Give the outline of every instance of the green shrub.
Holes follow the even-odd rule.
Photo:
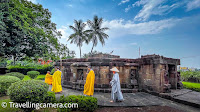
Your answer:
[[[24,78],[24,74],[17,72],[11,72],[4,75],[14,76],[17,77],[22,80]]]
[[[184,87],[185,88],[189,89],[200,92],[200,83],[196,83],[186,82],[182,82],[182,83]]]
[[[43,81],[37,80],[29,80],[25,81],[22,81],[16,82],[11,85],[8,90],[8,94],[10,98],[13,102],[23,103],[27,102],[36,103],[42,103],[44,98],[47,94],[48,88],[49,87],[48,84],[44,83]],[[29,111],[34,110],[29,108],[30,109],[25,109],[27,112],[27,110]]]
[[[8,66],[7,67],[8,70],[9,68],[10,72],[19,72],[23,74],[25,74],[29,71],[38,71],[42,74],[46,74],[47,71],[51,71],[53,67],[51,64],[46,65],[42,65],[34,63],[29,63],[27,64],[10,65]]]
[[[45,94],[43,103],[56,103],[56,99],[55,94],[56,93],[48,91],[46,95]]]
[[[0,96],[6,95],[7,91],[7,90],[11,85],[11,84],[15,82],[20,81],[20,79],[14,76],[1,76],[0,79]]]
[[[59,112],[72,111],[78,111],[93,112],[96,108],[97,110],[98,105],[97,107],[97,99],[93,97],[84,96],[78,95],[79,96],[73,95],[69,95],[71,96],[65,96],[67,97],[61,96],[59,101],[57,102],[62,103],[76,103],[78,104],[78,108],[58,108],[58,110]]]
[[[27,71],[27,75],[32,79],[35,79],[39,74],[40,76],[40,72],[36,71],[29,71],[28,73]]]
[[[34,80],[34,82],[40,84],[40,87],[41,85],[44,89],[48,90],[49,89],[49,85],[44,82],[45,81],[38,80]]]

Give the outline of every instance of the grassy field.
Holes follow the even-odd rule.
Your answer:
[[[39,80],[45,80],[45,75],[38,75],[36,79]],[[30,80],[31,78],[27,75],[25,75],[23,80]],[[3,76],[5,75],[0,75],[0,77]]]
[[[38,75],[36,79],[43,80],[45,79],[45,75]],[[27,75],[26,74],[23,80],[30,80],[31,78]]]
[[[196,83],[188,82],[182,82],[184,87],[185,88],[189,89],[200,92],[200,83]]]

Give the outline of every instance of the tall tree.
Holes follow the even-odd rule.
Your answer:
[[[52,51],[59,49],[60,43],[58,42],[58,38],[60,38],[61,34],[56,28],[56,24],[51,22],[51,13],[48,9],[44,9],[41,4],[33,4],[33,3],[26,0],[2,0],[0,6],[1,9],[0,26],[3,30],[1,30],[0,35],[1,35],[0,40],[3,44],[3,49],[1,48],[0,50],[4,52],[3,54],[9,56],[13,56],[15,61],[15,57],[22,56],[27,56],[31,57],[38,56],[42,56],[43,54],[50,53],[48,54],[55,53]]]
[[[93,21],[89,20],[88,19],[87,23],[89,27],[91,29],[86,32],[89,32],[89,37],[88,41],[92,41],[93,45],[91,50],[91,54],[92,52],[94,47],[97,46],[98,42],[98,40],[100,41],[103,46],[105,43],[105,38],[106,40],[109,36],[104,32],[110,28],[106,27],[102,27],[103,19],[104,18],[98,18],[98,16],[94,16]]]
[[[74,43],[75,44],[79,47],[80,53],[80,59],[81,57],[81,48],[83,44],[83,42],[85,42],[87,38],[86,37],[86,31],[85,30],[86,24],[81,21],[83,20],[76,21],[78,20],[74,20],[74,26],[69,26],[71,30],[72,29],[74,32],[74,33],[70,35],[68,41],[70,41],[70,43]]]
[[[6,36],[7,38],[8,34],[6,31],[6,27],[4,22],[3,21],[4,17],[3,16],[3,12],[1,11],[4,9],[0,8],[0,30],[1,28],[0,33],[0,56],[3,56],[5,54],[4,47],[5,49],[4,45],[5,47],[4,41]],[[2,10],[1,10],[1,9],[2,9]]]

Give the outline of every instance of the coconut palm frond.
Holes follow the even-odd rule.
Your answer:
[[[97,18],[99,17],[95,15],[93,19],[93,21],[88,20],[87,23],[90,29],[90,30],[86,32],[89,33],[88,39],[90,39],[87,41],[91,41],[93,44],[91,51],[91,53],[93,49],[96,45],[97,47],[98,41],[99,40],[103,46],[105,43],[105,38],[106,40],[109,36],[105,33],[104,32],[110,28],[106,27],[102,27],[103,22],[103,18]]]
[[[81,56],[81,48],[83,44],[83,42],[85,42],[87,40],[86,35],[86,31],[85,30],[86,24],[82,22],[84,21],[81,20],[74,20],[74,26],[70,26],[68,27],[74,31],[74,33],[69,36],[68,41],[70,41],[70,43],[74,43],[75,44],[79,47],[80,51],[80,58]]]

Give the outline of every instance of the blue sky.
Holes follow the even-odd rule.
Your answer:
[[[69,29],[69,25],[73,25],[74,19],[86,21],[93,18],[94,15],[98,15],[99,17],[103,17],[104,21],[103,26],[107,26],[111,29],[105,33],[109,33],[109,38],[106,42],[105,46],[103,46],[99,43],[94,49],[95,50],[109,53],[114,50],[113,54],[119,55],[123,58],[138,58],[139,56],[138,50],[140,46],[141,51],[141,55],[152,54],[157,54],[162,55],[168,57],[177,58],[181,58],[181,66],[192,67],[200,68],[200,49],[199,45],[200,41],[200,0],[28,0],[33,2],[42,4],[44,8],[48,8],[52,14],[52,21],[57,24],[57,28],[63,35],[59,42],[67,44],[70,50],[75,50],[77,58],[79,55],[79,50],[76,45],[70,44],[67,41],[68,36],[74,32]],[[82,48],[82,53],[87,53],[91,50],[92,44],[87,45],[85,43]]]

